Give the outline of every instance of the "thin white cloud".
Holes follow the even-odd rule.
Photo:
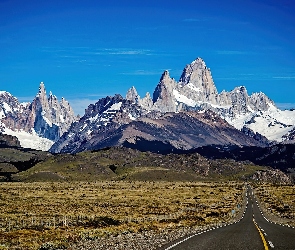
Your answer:
[[[147,75],[159,75],[162,73],[159,71],[151,71],[141,70],[137,70],[132,72],[125,72],[120,74],[125,75],[144,75],[142,76]]]
[[[102,93],[98,94],[95,93],[91,94],[87,94],[87,97],[92,97],[90,99],[92,98],[93,101],[94,97],[96,98],[100,98],[113,95],[114,94],[106,93]],[[85,98],[87,99],[89,98]]]
[[[183,20],[185,22],[198,22],[202,20],[195,18],[188,18]]]
[[[205,17],[193,18],[188,18],[181,20],[184,22],[197,22],[210,21],[217,20],[217,17],[209,16]]]
[[[149,51],[145,50],[121,50],[123,51],[118,51],[109,53],[109,54],[114,55],[150,55],[151,53]]]
[[[123,48],[110,48],[78,47],[43,47],[39,49],[46,53],[55,53],[57,57],[66,58],[77,58],[81,56],[90,55],[154,55],[153,51],[151,50],[145,49]]]
[[[288,109],[295,109],[295,103],[276,103],[276,105],[278,108],[283,110]]]
[[[217,77],[213,79],[218,80],[233,80],[238,81],[245,80],[250,81],[248,80],[256,81],[260,81],[271,80],[272,77],[266,74],[254,74],[250,73],[248,74],[233,74],[226,77]]]
[[[262,80],[267,79],[259,76],[258,77],[254,75],[250,75],[252,74],[248,75],[240,75],[225,77],[217,77],[213,79],[220,80]]]
[[[152,51],[150,50],[143,49],[139,49],[121,48],[107,48],[105,49],[97,49],[95,53],[95,54],[108,55],[152,55]]]
[[[241,80],[245,78],[240,77],[217,77],[213,79],[218,80]]]
[[[217,54],[222,55],[244,55],[249,54],[251,53],[247,51],[231,50],[219,50],[218,49]]]
[[[288,80],[290,80],[295,79],[295,76],[275,76],[271,78],[275,79]]]

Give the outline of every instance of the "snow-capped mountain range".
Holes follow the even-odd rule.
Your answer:
[[[149,92],[142,100],[133,86],[126,95],[127,99],[131,100],[147,110],[157,110],[163,112],[177,112],[185,110],[205,110],[209,109],[217,113],[236,129],[241,130],[244,128],[248,128],[266,137],[268,140],[278,142],[287,142],[290,138],[289,134],[295,129],[295,110],[286,110],[282,111],[276,107],[274,102],[262,92],[250,94],[249,96],[244,86],[237,87],[233,90],[228,92],[224,91],[218,93],[209,69],[201,58],[198,58],[185,67],[181,76],[178,82],[171,78],[168,71],[164,72],[153,94],[153,99],[151,99]]]
[[[286,138],[286,134],[290,133],[295,124],[295,111],[280,111],[271,100],[263,93],[255,93],[249,96],[245,87],[238,87],[229,92],[223,91],[219,94],[212,78],[210,69],[206,67],[205,62],[200,58],[198,58],[185,67],[178,82],[170,76],[168,71],[164,71],[153,93],[153,97],[148,93],[141,99],[134,87],[130,88],[124,98],[119,95],[104,98],[89,106],[81,120],[72,125],[68,132],[63,135],[51,148],[51,152],[77,152],[89,149],[97,149],[109,146],[124,146],[152,150],[156,147],[160,148],[187,150],[210,144],[232,144],[242,146],[264,146],[269,142],[266,138],[280,142]]]
[[[53,143],[58,140],[63,133],[67,131],[70,126],[77,118],[74,114],[73,110],[68,102],[64,98],[59,102],[56,96],[51,93],[47,96],[44,84],[41,82],[39,89],[39,91],[31,103],[20,103],[17,98],[13,96],[9,93],[4,91],[0,91],[0,128],[2,133],[16,136],[19,140],[22,147],[44,150],[49,150]]]
[[[90,104],[82,117],[78,120],[68,102],[64,98],[60,102],[51,93],[47,96],[43,82],[40,86],[39,91],[32,103],[23,104],[10,94],[6,92],[0,92],[0,120],[3,133],[18,136],[22,146],[46,150],[50,148],[50,152],[77,152],[89,149],[97,149],[109,146],[125,146],[138,148],[160,147],[170,149],[188,150],[197,147],[211,144],[249,146],[266,146],[268,141],[288,143],[294,143],[295,133],[295,111],[287,110],[283,111],[277,108],[272,100],[262,92],[249,95],[244,86],[237,87],[231,91],[218,92],[209,69],[200,57],[185,67],[178,81],[170,77],[169,72],[165,70],[151,97],[148,92],[142,99],[138,94],[134,86],[129,89],[125,98],[119,95],[103,98],[94,104]]]

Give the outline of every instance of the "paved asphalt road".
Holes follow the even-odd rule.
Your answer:
[[[186,240],[184,238],[179,242],[173,242],[160,249],[167,250],[200,250],[198,249],[207,250],[215,249],[222,250],[232,250],[247,249],[251,250],[276,249],[288,250],[290,249],[295,250],[295,229],[270,223],[263,217],[250,190],[248,190],[248,205],[242,220],[234,224],[198,234]]]

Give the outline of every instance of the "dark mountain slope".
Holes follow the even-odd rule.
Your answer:
[[[223,159],[227,158],[229,159],[233,159],[237,161],[250,161],[257,165],[268,166],[278,169],[295,177],[295,144],[277,144],[272,146],[263,148],[261,147],[241,147],[233,146],[229,147],[219,146],[209,146],[201,147],[195,150],[197,152],[206,157],[210,159]]]

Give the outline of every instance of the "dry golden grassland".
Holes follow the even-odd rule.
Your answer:
[[[38,249],[44,242],[52,242],[57,246],[66,248],[71,243],[86,238],[90,239],[131,232],[140,232],[146,230],[159,230],[190,226],[198,226],[225,222],[233,218],[233,210],[237,211],[242,203],[245,187],[243,183],[231,182],[222,183],[216,182],[156,182],[101,181],[97,182],[76,182],[68,183],[64,182],[0,183],[0,249]]]
[[[279,223],[287,224],[295,226],[295,185],[280,185],[268,184],[264,184],[255,188],[255,194],[259,199],[264,213],[272,220]]]

